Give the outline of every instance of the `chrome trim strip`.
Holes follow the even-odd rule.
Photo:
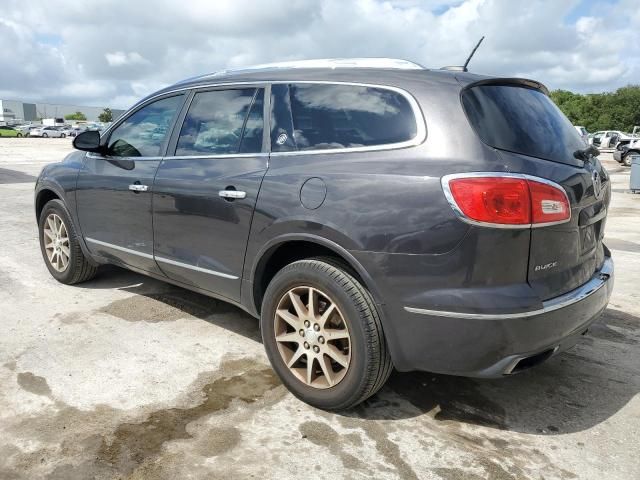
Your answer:
[[[192,160],[197,159],[213,159],[236,158],[255,158],[268,157],[270,153],[264,152],[257,153],[238,153],[210,155],[190,155],[168,156],[164,157],[164,159],[169,160],[179,160],[188,159]]]
[[[89,152],[85,155],[89,158],[104,160],[123,161],[129,161],[144,160],[151,161],[155,160],[158,161],[164,158],[160,156],[147,157],[143,156],[135,157],[118,157],[114,156],[104,155],[97,154],[93,152]]]
[[[572,216],[571,204],[565,189],[559,184],[550,180],[526,174],[501,172],[470,172],[468,173],[463,173],[446,175],[441,178],[441,184],[445,197],[456,215],[459,219],[469,224],[482,227],[498,228],[503,229],[517,229],[538,228],[565,223],[570,221]],[[566,220],[542,223],[514,225],[483,222],[474,220],[466,216],[459,207],[453,196],[448,182],[453,179],[464,178],[482,178],[484,177],[496,177],[526,179],[549,185],[563,192],[570,207],[569,212],[569,218]]]
[[[185,268],[221,277],[235,280],[239,278],[239,277],[192,265],[160,257],[155,256],[127,248],[90,238],[86,236],[84,241],[116,250],[150,259],[154,259],[159,262],[165,263]]]
[[[524,318],[531,317],[547,313],[570,306],[587,298],[597,292],[607,283],[614,273],[614,265],[611,257],[606,258],[600,271],[595,274],[592,278],[583,285],[572,291],[558,297],[542,302],[543,308],[531,311],[517,313],[497,314],[464,313],[458,312],[424,309],[404,306],[404,310],[411,313],[444,317],[464,319],[497,320]]]
[[[85,241],[91,243],[116,250],[135,255],[150,259],[153,259],[153,255],[123,247],[105,242],[94,239],[93,238],[85,237]]]
[[[212,270],[172,260],[161,257],[156,256],[155,259],[159,262],[168,264],[200,272],[217,276],[228,279],[237,280],[239,277],[233,275],[227,274]]]

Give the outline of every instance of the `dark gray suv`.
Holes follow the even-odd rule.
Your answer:
[[[101,264],[111,263],[235,304],[260,320],[264,346],[275,371],[294,395],[322,409],[343,409],[363,401],[382,386],[392,370],[422,370],[466,376],[497,377],[516,373],[539,363],[576,343],[607,305],[613,287],[613,262],[603,240],[611,184],[594,148],[586,148],[575,129],[551,101],[544,86],[532,80],[484,77],[460,71],[428,70],[407,61],[372,59],[319,61],[257,67],[192,78],[164,89],[139,102],[104,132],[84,132],[73,141],[78,151],[45,168],[36,183],[35,202],[43,257],[52,276],[71,285],[92,278]]]

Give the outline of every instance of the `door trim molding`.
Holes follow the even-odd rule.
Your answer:
[[[168,264],[192,270],[216,276],[233,280],[236,280],[240,277],[232,275],[201,267],[161,257],[156,256],[155,260],[159,262]]]
[[[84,237],[86,242],[91,243],[123,252],[139,256],[150,259],[154,259],[153,255],[131,249],[117,245],[105,242],[88,237]]]
[[[152,255],[117,245],[101,241],[93,238],[85,237],[86,242],[91,243],[116,250],[135,255],[150,259],[154,259],[159,262],[176,266],[200,272],[233,280],[239,279],[239,277],[234,275],[228,274],[205,268],[165,258]]]

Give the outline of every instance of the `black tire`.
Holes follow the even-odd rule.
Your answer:
[[[61,138],[66,138],[66,136],[63,132],[61,135]]]
[[[19,138],[23,136],[22,133],[18,133],[17,136]]]
[[[393,367],[384,336],[379,314],[372,297],[366,289],[350,272],[349,268],[332,259],[322,258],[312,258],[291,263],[278,272],[269,284],[263,300],[260,320],[263,343],[272,367],[285,385],[296,397],[315,407],[326,410],[341,410],[350,408],[365,400],[377,392],[385,383],[392,371]],[[276,309],[281,298],[291,289],[300,286],[310,286],[326,292],[341,312],[350,334],[350,364],[342,380],[332,387],[320,389],[308,385],[296,377],[290,370],[280,354],[275,337],[274,321]]]
[[[622,158],[622,163],[624,166],[631,167],[631,159],[632,155],[639,155],[640,153],[640,152],[632,151],[628,151]]]
[[[40,215],[38,224],[39,228],[39,237],[42,256],[49,271],[54,278],[60,282],[68,285],[75,284],[87,281],[91,279],[96,275],[98,268],[89,262],[82,251],[76,229],[72,222],[71,217],[64,203],[61,200],[55,199],[48,202],[44,207]],[[45,249],[44,236],[44,227],[47,217],[53,213],[57,214],[63,220],[68,235],[70,256],[67,268],[62,272],[57,271],[51,264],[47,256]]]

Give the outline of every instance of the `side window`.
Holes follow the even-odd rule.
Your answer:
[[[111,156],[124,157],[152,157],[159,156],[163,145],[175,116],[183,101],[183,96],[180,95],[162,99],[145,106],[131,115],[111,133],[108,144],[108,151]]]
[[[334,84],[291,84],[289,90],[294,140],[297,150],[334,149],[392,144],[410,140],[416,136],[417,130],[416,118],[409,102],[405,96],[400,93],[388,89],[372,87]]]
[[[256,93],[254,100],[247,117],[243,133],[239,150],[240,153],[257,153],[261,152],[262,148],[264,125],[264,120],[263,116],[264,110],[264,89],[259,89]]]
[[[213,155],[242,153],[257,153],[261,151],[262,143],[264,89],[247,88],[245,89],[217,90],[197,93],[193,99],[181,130],[175,154],[181,156]]]

